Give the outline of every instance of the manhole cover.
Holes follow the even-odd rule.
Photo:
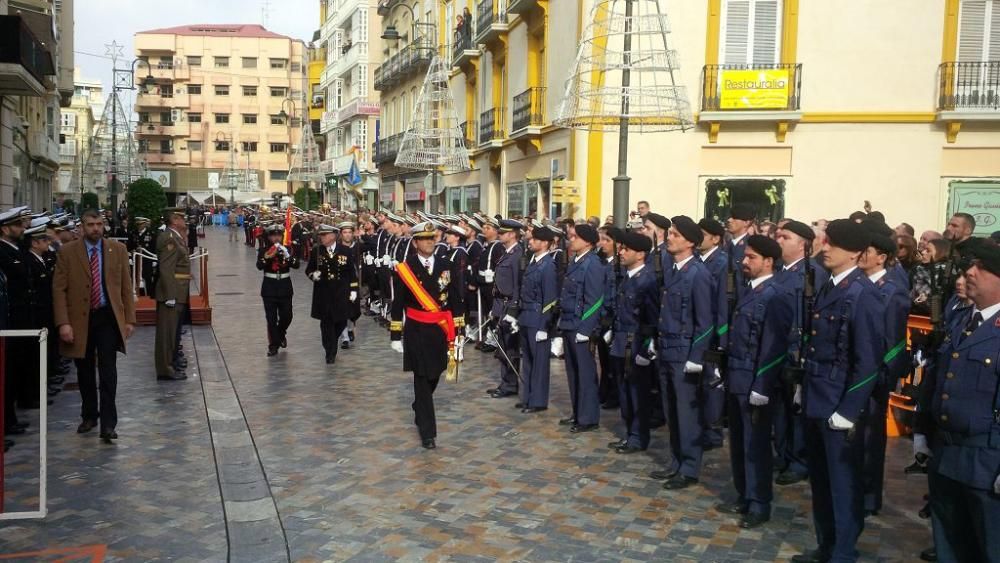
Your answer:
[[[241,292],[217,292],[219,293],[215,293],[215,295],[220,296],[227,296],[242,295],[245,293]]]

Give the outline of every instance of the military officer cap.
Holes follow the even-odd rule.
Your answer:
[[[31,216],[31,210],[26,206],[20,206],[10,210],[18,216],[22,218],[26,217]]]
[[[498,222],[498,230],[501,232],[506,232],[519,231],[523,229],[524,225],[516,220],[510,219],[503,219]]]
[[[30,214],[33,220],[34,219],[50,216],[48,211],[44,211],[42,212]]]
[[[861,224],[849,219],[838,219],[830,222],[826,228],[826,233],[829,245],[853,252],[862,252],[869,246],[870,240],[870,236],[868,232]]]
[[[466,221],[470,228],[477,232],[481,232],[482,230],[482,226],[475,220],[470,218],[466,220]]]
[[[995,245],[987,242],[978,244],[972,247],[970,254],[973,260],[972,264],[997,276],[1000,276],[1000,246]]]
[[[775,260],[780,259],[782,254],[780,246],[776,241],[764,235],[755,234],[747,237],[747,245],[763,257]]]
[[[349,221],[344,221],[340,223],[337,226],[341,231],[346,230],[354,230],[355,226],[353,222]]]
[[[659,228],[665,230],[669,229],[671,225],[671,220],[659,214],[651,212],[645,215],[643,219],[649,221],[654,225]]]
[[[32,219],[29,226],[31,228],[40,227],[38,226],[44,227],[48,225],[51,221],[50,217],[46,216],[40,216]]]
[[[407,222],[403,218],[389,211],[385,211],[384,213],[386,217],[391,221],[398,224],[404,224]]]
[[[555,232],[554,232],[545,226],[542,226],[533,230],[532,238],[539,240],[551,242],[555,240]]]
[[[544,225],[540,220],[536,219],[531,219],[531,225],[533,229],[537,229],[543,227]]]
[[[724,236],[725,232],[724,226],[718,221],[712,218],[706,218],[701,219],[698,223],[698,226],[704,231],[715,236]]]
[[[279,234],[284,232],[284,227],[281,223],[276,223],[269,226],[267,230],[269,234]]]
[[[496,228],[500,228],[500,222],[493,217],[485,216],[483,218],[482,223],[484,226],[488,224]]]
[[[447,214],[441,216],[443,219],[449,222],[456,223],[461,219],[457,216],[452,214]]]
[[[40,225],[24,230],[24,235],[31,238],[38,239],[44,238],[47,236],[46,225]]]
[[[630,231],[640,230],[643,226],[643,219],[638,219],[630,221],[626,224],[626,228]]]
[[[413,226],[415,227],[411,230],[411,235],[413,239],[422,239],[433,238],[436,232],[436,228],[433,223],[426,221]]]
[[[163,215],[165,219],[169,219],[173,216],[179,216],[183,218],[185,217],[185,209],[182,207],[168,207],[163,209]]]
[[[673,227],[687,240],[693,243],[697,246],[703,241],[704,236],[702,231],[698,224],[696,223],[688,216],[681,215],[672,218]]]
[[[574,229],[577,237],[587,242],[592,245],[596,245],[599,239],[598,231],[591,225],[587,223],[583,223],[575,225]]]
[[[622,232],[618,240],[624,247],[634,251],[649,253],[652,249],[652,240],[647,236],[637,232]]]
[[[22,220],[19,210],[13,209],[8,211],[0,214],[0,226],[13,224],[16,223],[20,223]]]
[[[368,219],[372,224],[373,225],[377,226],[378,224],[378,223],[377,219],[373,216],[369,216]]]
[[[806,240],[811,241],[815,240],[815,233],[811,227],[802,222],[794,220],[790,220],[781,228],[795,234]]]
[[[565,237],[566,233],[555,224],[545,225],[544,229],[552,232],[554,236],[559,237]]]
[[[149,218],[139,216],[134,218],[134,222],[137,224],[146,224],[150,223],[150,222]]]
[[[326,234],[337,233],[340,231],[337,227],[324,223],[319,225],[315,229],[316,234]]]
[[[740,203],[733,206],[730,211],[730,218],[746,221],[753,221],[756,217],[755,211],[752,205],[744,203]]]
[[[456,235],[463,238],[468,234],[465,229],[457,225],[450,225],[446,231],[446,233]]]
[[[416,219],[411,216],[406,216],[404,219],[406,223],[412,226],[415,226],[419,223]]]

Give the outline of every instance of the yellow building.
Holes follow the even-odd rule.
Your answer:
[[[156,84],[137,95],[136,108],[139,117],[136,138],[153,177],[166,179],[168,192],[189,194],[202,201],[218,189],[220,196],[243,201],[289,191],[288,175],[292,153],[301,138],[302,119],[309,115],[306,50],[304,43],[269,31],[258,25],[210,25],[183,26],[139,32],[135,36],[136,57],[148,63],[137,65],[137,78],[150,73]],[[222,172],[230,168],[245,172],[235,191],[230,191]]]
[[[878,2],[801,2],[797,0],[708,0],[659,3],[670,14],[672,47],[679,53],[679,81],[687,87],[697,123],[693,131],[629,136],[630,205],[644,199],[664,213],[726,216],[733,201],[755,203],[762,219],[792,216],[808,219],[844,216],[869,201],[893,223],[907,221],[920,228],[940,228],[946,216],[959,207],[978,216],[982,233],[996,229],[1000,204],[1000,47],[1000,0],[886,0]],[[612,210],[612,178],[617,173],[617,133],[568,132],[551,126],[594,2],[556,2],[549,0],[445,0],[440,6],[443,34],[455,70],[451,85],[466,121],[474,171],[447,176],[443,201],[428,202],[429,209],[546,214],[553,178],[579,185],[579,205],[555,212],[607,216]],[[741,70],[755,70],[749,76],[783,83],[777,91],[744,92]],[[400,127],[391,104],[385,105],[380,143],[386,143]],[[456,33],[457,16],[468,9],[473,25],[467,37]],[[383,190],[405,191],[397,184]]]

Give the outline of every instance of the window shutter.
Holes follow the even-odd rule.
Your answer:
[[[960,16],[958,46],[958,62],[979,62],[983,60],[983,51],[984,35],[986,31],[986,14],[987,4],[986,0],[963,0],[960,5]]]
[[[1000,2],[994,1],[991,2],[991,11],[989,23],[988,40],[988,55],[987,60],[996,62],[1000,60]]]
[[[726,65],[739,65],[752,64],[768,66],[777,63],[779,59],[781,20],[781,0],[727,0],[725,4],[722,32],[723,40],[720,59]]]
[[[779,25],[779,0],[758,0],[754,5],[753,47],[751,63],[759,65],[772,65],[779,61],[778,48],[780,44],[778,35]]]
[[[749,40],[750,0],[727,0],[724,15],[724,42],[722,46],[723,51],[721,59],[724,65],[741,65],[747,63],[747,57]]]

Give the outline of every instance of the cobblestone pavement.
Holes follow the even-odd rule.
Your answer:
[[[206,244],[211,255],[214,331],[278,512],[291,558],[298,561],[479,560],[554,561],[786,561],[794,554],[814,546],[807,484],[777,488],[772,522],[752,532],[739,529],[734,518],[714,512],[712,505],[733,495],[726,450],[708,452],[700,486],[669,494],[645,475],[663,464],[666,430],[658,429],[650,451],[632,456],[616,456],[605,447],[619,424],[616,411],[602,411],[602,431],[573,436],[556,423],[569,403],[564,372],[554,361],[552,403],[545,413],[526,415],[513,408],[514,399],[490,400],[484,391],[495,384],[496,360],[469,348],[459,384],[442,383],[435,395],[439,425],[438,450],[423,451],[412,423],[412,381],[401,369],[401,357],[388,348],[388,334],[365,316],[359,322],[356,346],[339,354],[335,366],[325,365],[317,321],[309,318],[310,284],[300,272],[295,275],[295,317],[289,333],[289,348],[268,359],[253,251],[241,243],[227,243],[224,231],[210,231]],[[165,387],[153,381],[151,366],[152,329],[142,329],[126,362],[135,375],[122,376],[120,444],[108,450],[74,433],[79,399],[60,396],[52,413],[50,448],[50,517],[43,523],[0,524],[0,554],[62,546],[108,544],[110,559],[224,560],[227,537],[201,389],[196,380]],[[864,560],[910,561],[931,541],[928,525],[916,516],[926,485],[922,476],[904,477],[901,469],[910,460],[908,440],[890,439],[886,510],[868,522],[860,543]],[[26,461],[19,458],[6,475],[24,471]],[[28,502],[27,493],[11,493],[7,501]]]

